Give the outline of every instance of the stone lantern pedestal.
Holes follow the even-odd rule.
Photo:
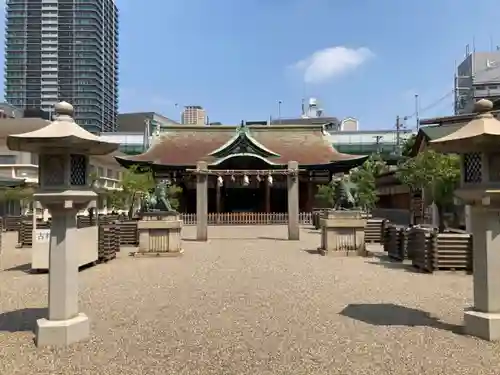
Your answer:
[[[472,308],[467,308],[464,315],[465,333],[490,341],[500,341],[500,150],[498,146],[500,142],[500,123],[491,113],[493,106],[491,102],[486,100],[480,100],[476,105],[475,111],[479,114],[469,123],[455,132],[449,135],[431,142],[431,147],[442,152],[459,154],[461,159],[461,184],[454,194],[470,207],[470,217],[473,240],[473,278],[474,304]]]
[[[36,346],[54,345],[63,346],[85,339],[89,336],[89,318],[78,309],[78,271],[79,261],[78,256],[76,216],[79,211],[88,206],[90,202],[96,199],[97,195],[91,188],[89,178],[89,155],[103,155],[115,151],[119,145],[106,142],[77,125],[72,118],[73,108],[70,104],[62,102],[55,106],[55,121],[40,130],[7,137],[7,144],[10,150],[38,153],[39,157],[39,187],[33,198],[51,213],[52,220],[50,234],[48,304],[48,317],[37,320],[36,333]]]

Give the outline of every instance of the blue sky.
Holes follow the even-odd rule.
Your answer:
[[[178,121],[180,110],[174,105],[201,105],[206,108],[211,121],[238,123],[242,120],[264,120],[278,113],[278,101],[282,101],[282,117],[299,116],[301,97],[316,96],[328,115],[340,117],[352,116],[358,118],[362,129],[391,128],[394,124],[396,115],[411,115],[414,111],[414,94],[419,93],[421,107],[425,108],[452,91],[455,60],[460,60],[464,55],[466,45],[475,41],[477,50],[490,48],[491,43],[500,44],[500,29],[498,25],[499,0],[422,0],[416,1],[385,0],[116,0],[120,10],[121,35],[120,44],[120,111],[157,111]],[[452,95],[422,113],[422,117],[452,114]]]

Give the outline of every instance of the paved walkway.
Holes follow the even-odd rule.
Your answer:
[[[300,242],[286,242],[286,226],[210,228],[208,245],[190,241],[196,228],[185,228],[185,255],[181,258],[131,258],[123,251],[117,260],[80,272],[81,308],[92,320],[92,339],[63,349],[35,349],[32,330],[35,319],[44,314],[47,301],[47,276],[25,274],[30,250],[14,249],[12,234],[4,243],[3,266],[7,269],[0,274],[0,374],[146,375],[161,374],[253,374],[309,374],[371,374],[451,374],[500,374],[500,346],[460,335],[463,306],[471,303],[471,277],[460,273],[418,274],[376,258],[345,258],[323,257],[310,252],[319,245],[319,233],[308,229],[302,230]]]

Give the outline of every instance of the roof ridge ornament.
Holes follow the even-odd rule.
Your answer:
[[[237,129],[237,133],[240,134],[246,134],[248,130],[248,128],[245,122],[245,121],[242,120],[240,124]]]

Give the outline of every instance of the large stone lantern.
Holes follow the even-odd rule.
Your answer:
[[[459,154],[461,159],[461,184],[455,192],[456,196],[462,200],[471,207],[471,217],[473,241],[473,277],[474,305],[472,309],[466,311],[464,316],[465,330],[468,334],[492,341],[500,340],[500,122],[491,113],[493,106],[492,102],[484,99],[477,102],[475,107],[476,117],[462,128],[451,134],[431,142],[431,147],[439,152]]]
[[[48,209],[52,217],[49,258],[48,317],[37,321],[36,340],[38,346],[51,345],[66,345],[89,337],[89,321],[87,316],[78,310],[78,256],[75,244],[77,240],[76,213],[90,204],[97,196],[89,184],[89,155],[106,155],[117,149],[118,144],[106,142],[77,125],[73,119],[73,107],[68,103],[62,102],[55,105],[55,120],[44,128],[32,132],[8,136],[7,145],[11,150],[35,153],[39,155],[39,187],[33,198]]]

